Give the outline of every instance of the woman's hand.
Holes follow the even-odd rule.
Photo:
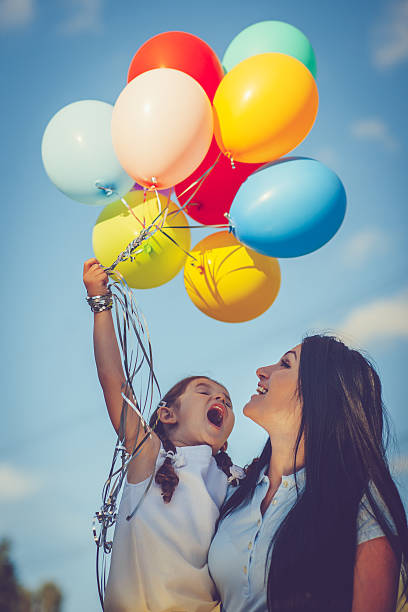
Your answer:
[[[109,278],[101,265],[96,258],[92,258],[85,261],[83,271],[83,281],[89,297],[107,294],[108,292],[107,286]]]

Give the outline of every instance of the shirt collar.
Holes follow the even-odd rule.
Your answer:
[[[296,471],[296,481],[295,478],[295,474],[286,475],[282,476],[281,485],[284,481],[288,482],[289,488],[295,487],[297,483],[298,489],[303,489],[305,484],[306,472],[306,468],[304,467]],[[268,464],[261,472],[258,479],[257,484],[259,484],[264,481],[269,481],[268,476],[267,478]]]

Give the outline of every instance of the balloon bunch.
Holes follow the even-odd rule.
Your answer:
[[[130,65],[127,84],[113,106],[96,100],[79,101],[62,108],[51,120],[44,133],[42,147],[43,163],[50,178],[67,196],[87,204],[105,204],[93,230],[93,252],[110,273],[120,272],[131,288],[154,288],[172,279],[184,267],[185,288],[192,301],[204,313],[218,320],[233,322],[247,321],[263,313],[275,301],[280,285],[279,257],[296,257],[317,250],[335,234],[344,219],[347,198],[341,181],[333,171],[312,158],[282,158],[306,138],[316,118],[318,106],[315,54],[307,38],[296,27],[277,21],[265,21],[246,28],[231,41],[221,63],[212,49],[198,37],[184,32],[166,32],[149,39],[136,53]],[[205,238],[190,251],[190,226],[225,229]],[[201,225],[189,226],[185,213]],[[173,187],[178,204],[171,200]]]

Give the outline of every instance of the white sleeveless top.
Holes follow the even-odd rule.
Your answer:
[[[114,533],[112,556],[104,603],[104,612],[209,612],[217,606],[216,590],[208,572],[207,556],[220,507],[225,498],[227,487],[227,475],[217,467],[210,445],[177,447],[174,467],[180,479],[169,504],[164,503],[161,494],[161,488],[153,481],[150,488],[135,515],[129,521],[125,518],[132,513],[145,491],[150,478],[138,484],[125,483]],[[162,445],[156,463],[157,468],[164,462],[165,453]]]

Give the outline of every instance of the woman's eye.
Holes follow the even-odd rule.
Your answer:
[[[289,368],[290,368],[290,364],[285,360],[281,360],[281,363],[284,367]]]

